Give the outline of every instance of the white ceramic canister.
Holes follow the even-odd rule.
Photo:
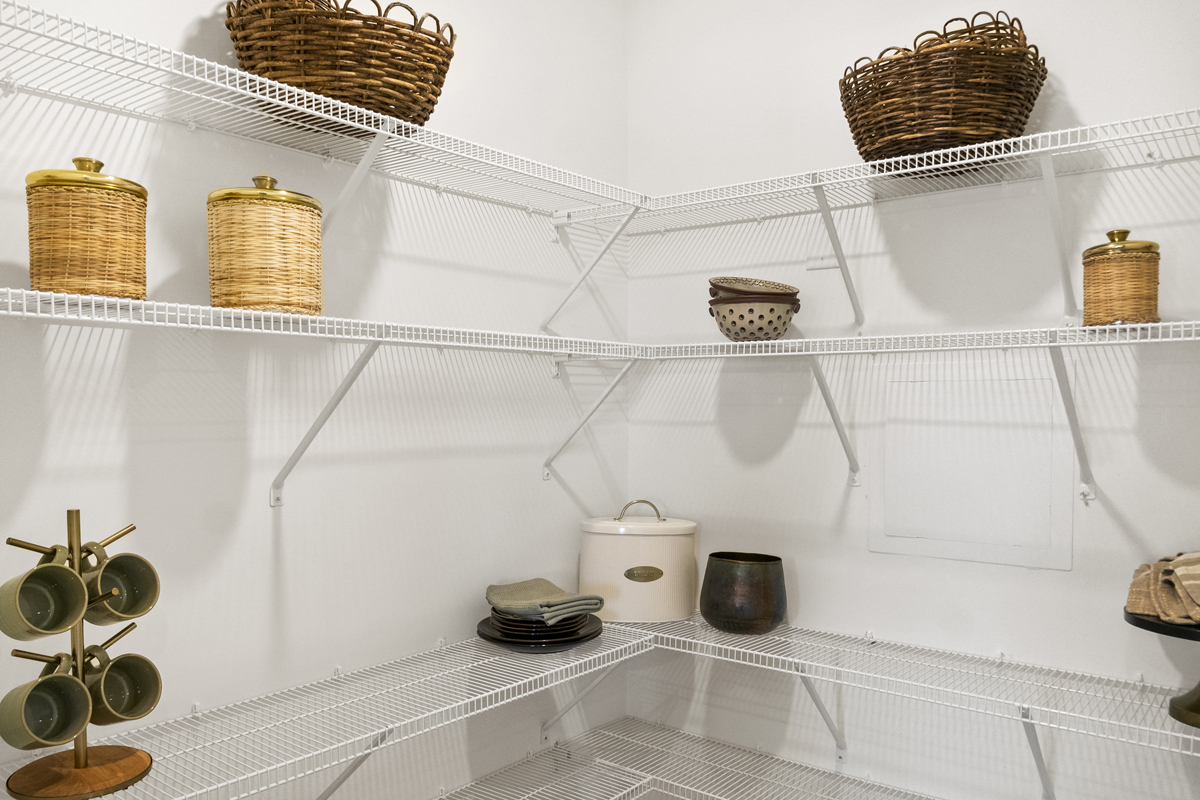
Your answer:
[[[635,500],[626,505],[619,516],[594,518],[583,521],[580,560],[579,588],[580,594],[597,594],[605,599],[605,607],[597,614],[602,620],[617,622],[651,622],[681,620],[690,617],[695,610],[697,579],[695,548],[696,522],[662,517],[654,505],[644,500]],[[655,516],[625,516],[625,511],[636,503],[644,503],[654,509]]]

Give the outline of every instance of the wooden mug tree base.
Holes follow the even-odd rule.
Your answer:
[[[23,767],[12,774],[7,781],[7,793],[18,800],[82,800],[99,797],[132,785],[147,775],[153,763],[150,755],[144,751],[124,746],[100,745],[87,748],[87,767],[75,769],[74,750],[67,750],[44,757]]]

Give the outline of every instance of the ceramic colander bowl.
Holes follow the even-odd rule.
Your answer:
[[[722,334],[734,342],[775,340],[785,336],[792,318],[801,305],[795,297],[775,295],[740,295],[714,298],[709,301],[710,315],[714,317]]]

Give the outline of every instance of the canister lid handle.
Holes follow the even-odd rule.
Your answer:
[[[654,504],[647,500],[634,500],[626,504],[618,517],[614,518],[614,521],[620,521],[624,516],[625,512],[630,506],[641,503],[648,505],[653,509],[658,522],[662,522],[665,521]]]

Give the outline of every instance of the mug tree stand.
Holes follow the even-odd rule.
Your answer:
[[[1166,622],[1155,617],[1133,614],[1125,610],[1124,617],[1127,622],[1137,627],[1166,636],[1196,641],[1200,641],[1200,625],[1184,625]],[[1192,727],[1200,727],[1200,683],[1187,693],[1172,698],[1169,702],[1168,712],[1171,717]]]
[[[152,765],[152,757],[144,751],[126,746],[109,745],[87,746],[87,727],[75,738],[73,750],[64,750],[39,759],[20,768],[8,778],[6,786],[9,795],[18,800],[82,800],[99,797],[128,787],[147,775]],[[79,510],[70,510],[68,514],[68,536],[69,566],[82,575],[82,551]],[[84,639],[83,619],[70,629],[73,674],[83,680]],[[9,538],[8,544],[46,554],[53,549]],[[15,650],[14,655],[40,661],[57,663],[58,659]],[[132,623],[103,645],[106,649],[134,628]],[[132,525],[102,541],[105,546],[134,529]]]

